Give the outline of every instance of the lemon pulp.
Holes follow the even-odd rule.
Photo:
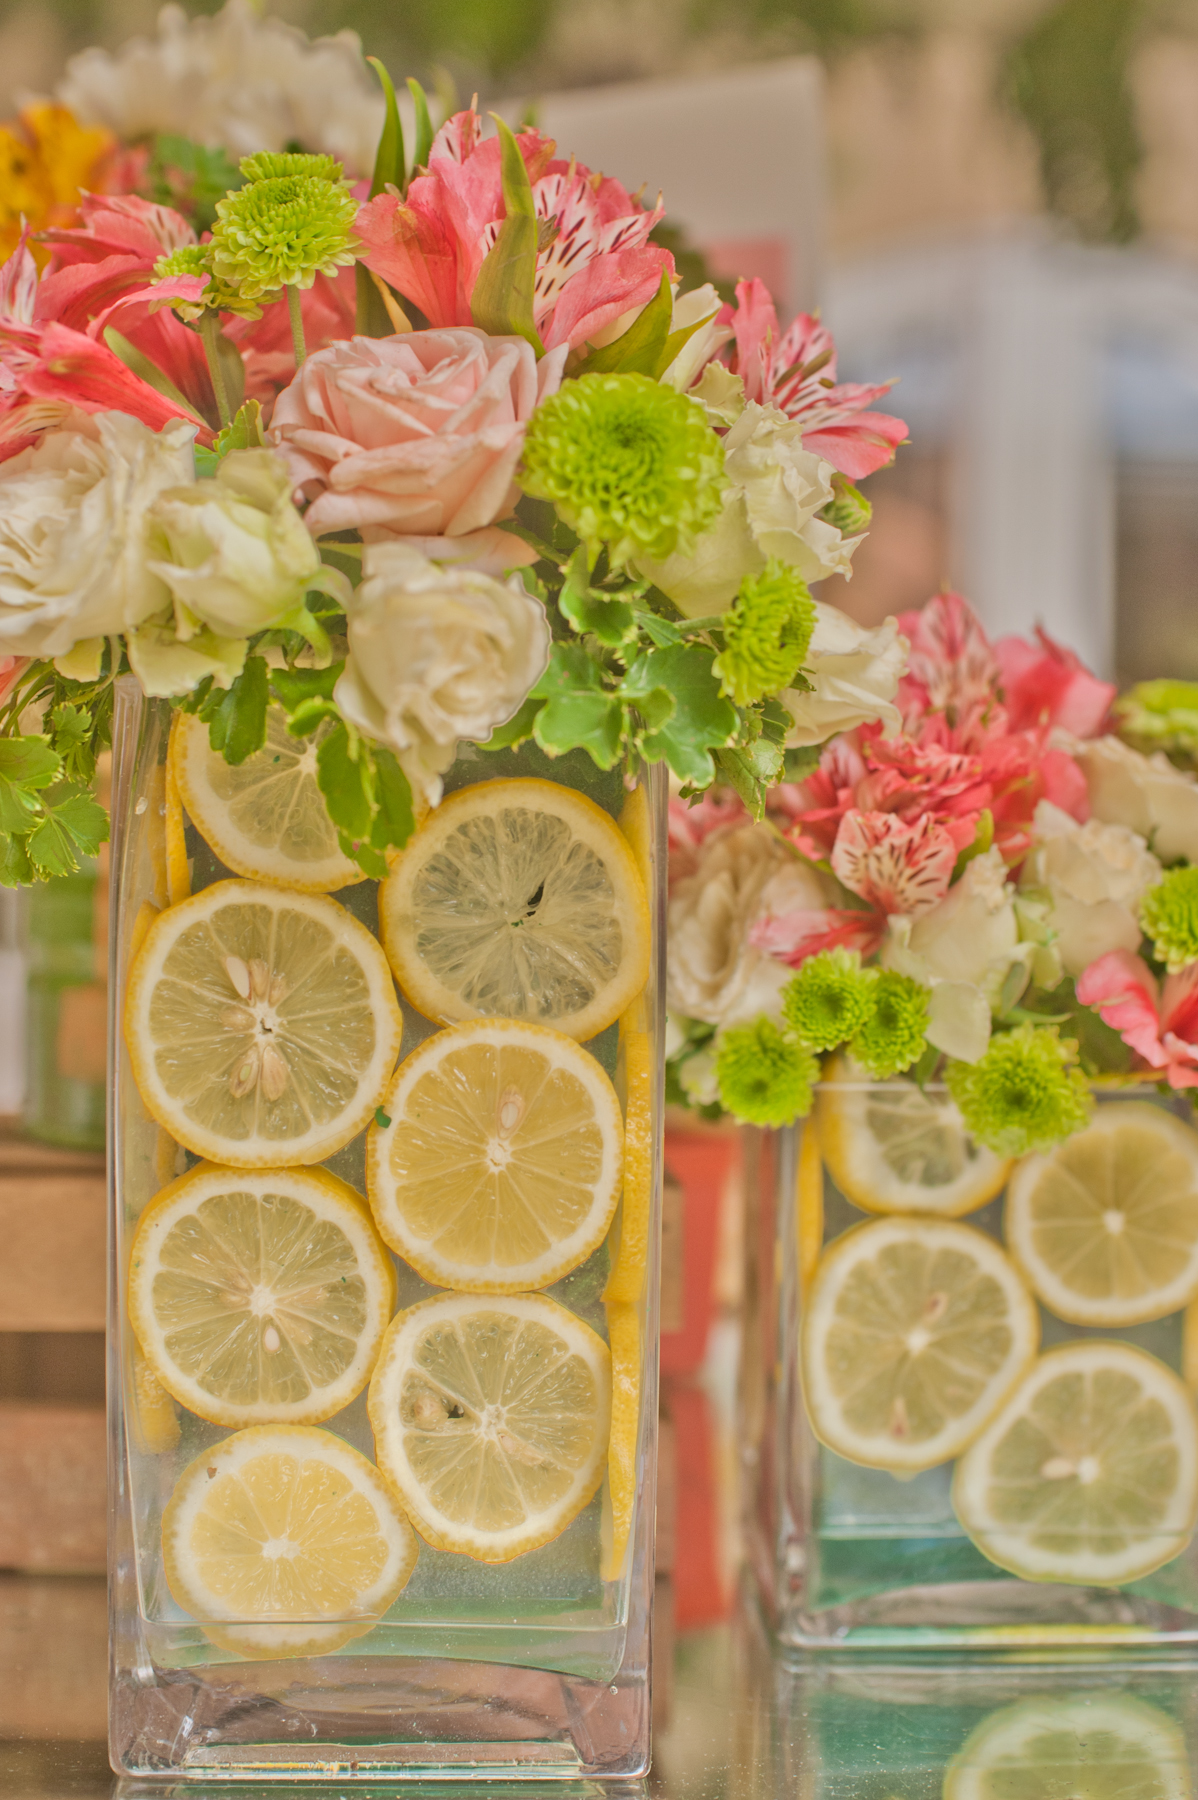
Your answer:
[[[1190,1759],[1183,1732],[1176,1721],[1161,1709],[1107,1686],[1099,1693],[1047,1696],[1014,1703],[983,1720],[945,1770],[944,1800],[1092,1800],[1191,1800]]]

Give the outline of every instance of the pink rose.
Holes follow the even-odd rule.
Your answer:
[[[519,493],[513,481],[529,417],[539,403],[559,389],[567,347],[537,360],[530,344],[520,337],[492,337],[474,327],[454,327],[334,344],[310,356],[275,404],[270,435],[289,463],[294,482],[310,502],[304,520],[314,537],[356,528],[367,543],[398,537],[419,540],[422,553],[437,558],[441,541],[481,532],[510,511]],[[520,562],[519,541],[514,539],[510,563]]]

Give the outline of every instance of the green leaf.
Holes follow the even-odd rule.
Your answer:
[[[668,277],[663,273],[661,283],[656,294],[622,335],[607,345],[590,350],[578,373],[614,372],[619,373],[641,373],[656,379],[669,364],[661,360],[669,339],[673,300]],[[684,340],[694,328],[674,334]]]
[[[0,739],[0,776],[21,786],[37,789],[46,787],[59,778],[62,768],[62,759],[51,747],[46,737],[41,734]]]
[[[758,713],[762,734],[773,742],[781,745],[794,723],[792,715],[774,696],[767,696],[758,709]]]
[[[427,167],[434,136],[426,95],[421,83],[413,78],[408,78],[407,85],[415,106],[416,116],[416,137],[413,155],[413,170]]]
[[[38,874],[43,877],[67,875],[75,872],[79,866],[74,839],[72,835],[53,813],[48,815],[27,840],[28,855]]]
[[[410,838],[415,827],[411,788],[405,773],[393,753],[383,747],[374,748],[376,814],[371,835],[372,846],[379,850],[392,846],[402,847]]]
[[[218,461],[231,451],[252,448],[266,447],[266,440],[261,421],[261,407],[259,401],[253,399],[243,403],[230,424],[223,428],[214,440],[214,453]]]
[[[86,709],[71,703],[64,702],[55,707],[51,713],[54,747],[64,759],[77,751],[89,741],[93,723],[91,715]]]
[[[626,643],[636,635],[636,615],[628,603],[589,587],[586,551],[580,547],[571,557],[564,584],[558,598],[559,610],[580,635],[593,634],[605,645],[617,647]]]
[[[636,616],[639,627],[656,647],[665,647],[678,644],[684,641],[679,629],[673,623],[646,609],[637,609]]]
[[[783,779],[790,783],[798,783],[804,781],[819,765],[822,746],[817,745],[785,749]]]
[[[68,833],[77,847],[84,855],[93,856],[97,854],[101,845],[108,840],[110,827],[108,813],[88,792],[78,792],[67,797],[54,806],[53,817]]]
[[[403,193],[406,179],[406,162],[402,128],[393,82],[383,63],[373,55],[365,59],[374,68],[384,91],[386,109],[384,123],[377,150],[369,196],[371,200],[390,184]]]
[[[545,702],[542,698],[529,697],[510,720],[494,729],[489,738],[478,743],[478,748],[489,751],[515,747],[533,737],[535,721]]]
[[[42,815],[42,804],[35,792],[4,780],[0,779],[0,831],[25,837],[35,827]]]
[[[247,657],[241,674],[235,678],[228,690],[221,693],[209,715],[209,733],[211,746],[231,765],[238,765],[265,744],[266,716],[269,694],[267,665],[264,658],[252,655]]]
[[[534,728],[535,741],[551,757],[579,747],[585,748],[599,768],[610,769],[619,758],[624,734],[623,710],[616,697],[603,687],[600,670],[580,644],[559,642],[553,646],[548,667],[532,692],[534,697],[544,697],[547,702],[537,715]]]
[[[718,768],[756,819],[764,817],[766,791],[782,777],[783,757],[782,749],[763,736],[748,747],[720,748],[714,757]]]
[[[179,408],[191,419],[204,423],[202,416],[164,372],[154,362],[113,327],[106,327],[103,334],[106,345],[127,368]]]
[[[655,689],[663,688],[674,698],[675,710],[667,723],[643,735],[640,746],[648,761],[664,760],[680,778],[707,786],[714,777],[714,764],[707,750],[728,745],[739,721],[735,707],[721,695],[718,679],[713,673],[711,650],[699,645],[681,645],[643,653],[630,668],[619,690],[622,699],[636,706]]]
[[[290,734],[296,736],[306,736],[315,731],[325,719],[337,719],[340,715],[334,701],[318,696],[313,696],[301,702],[288,716],[287,729]]]
[[[26,851],[23,839],[0,831],[0,886],[11,887],[31,884],[37,877]]]
[[[960,877],[968,863],[991,848],[994,836],[994,820],[990,809],[983,809],[979,815],[973,841],[959,853],[955,863],[952,878],[954,882]]]
[[[518,144],[506,123],[493,114],[499,131],[502,174],[506,216],[495,241],[483,261],[473,288],[471,311],[474,324],[491,335],[520,335],[530,342],[539,357],[545,350],[536,329],[533,308],[538,230],[530,179]]]
[[[271,670],[269,680],[272,692],[288,713],[294,712],[299,706],[315,697],[331,699],[336,682],[344,668],[344,659],[322,669],[299,668]]]
[[[341,723],[328,734],[317,750],[317,780],[332,821],[354,845],[369,841],[374,821],[373,771],[367,746],[356,735],[352,741],[346,724]]]

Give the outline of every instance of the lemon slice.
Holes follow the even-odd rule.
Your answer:
[[[177,713],[171,739],[179,790],[189,816],[221,861],[240,875],[307,892],[326,892],[364,879],[362,869],[341,851],[337,833],[317,783],[317,751],[332,726],[327,720],[309,737],[300,739],[288,733],[283,709],[274,704],[267,709],[265,746],[234,767],[210,747],[208,727],[192,715]]]
[[[611,1025],[645,984],[649,970],[649,910],[633,853],[615,823],[585,795],[543,780],[483,781],[450,795],[410,840],[379,891],[383,942],[404,993],[428,1018],[449,1023],[482,1016],[517,1018],[554,1027],[581,1041]]]
[[[625,1117],[623,1198],[618,1227],[618,1243],[603,1297],[615,1303],[636,1303],[643,1292],[648,1262],[652,1204],[653,1153],[654,1136],[652,1107],[654,1070],[649,1034],[631,1029],[625,1033],[622,1046]]]
[[[191,864],[187,855],[182,798],[179,786],[176,748],[180,722],[185,715],[176,713],[171,729],[164,775],[164,837],[167,904],[174,905],[191,894]]]
[[[824,1211],[824,1172],[818,1133],[814,1120],[808,1120],[802,1125],[797,1160],[795,1195],[796,1221],[796,1246],[800,1297],[805,1299],[819,1262],[823,1244],[825,1218]]]
[[[610,1356],[600,1337],[566,1309],[541,1295],[491,1297],[448,1295],[432,1298],[397,1315],[388,1332],[370,1388],[369,1408],[378,1461],[419,1533],[434,1547],[488,1562],[504,1562],[557,1538],[599,1488],[608,1447],[611,1407]]]
[[[802,1379],[807,1408],[816,1433],[826,1445],[853,1462],[900,1472],[922,1470],[955,1457],[983,1428],[1033,1361],[1040,1336],[1037,1310],[1020,1277],[998,1244],[972,1227],[946,1221],[890,1218],[855,1226],[830,1245],[812,1283],[802,1330]]]
[[[639,1319],[635,1305],[607,1302],[606,1308],[611,1364],[611,1420],[608,1453],[608,1494],[610,1506],[610,1533],[604,1545],[601,1574],[606,1581],[620,1578],[629,1545],[637,1488],[636,1457],[641,1392],[641,1344]]]
[[[1088,1340],[1057,1347],[1044,1355],[957,1466],[952,1503],[964,1529],[990,1561],[1024,1578],[1108,1586],[1140,1578],[1179,1554],[1188,1545],[1198,1514],[1198,1426],[1185,1386],[1161,1361],[1132,1346],[1107,1340]]]
[[[135,1342],[132,1352],[130,1423],[135,1444],[145,1454],[156,1455],[168,1452],[178,1445],[181,1435],[181,1427],[172,1397],[162,1384],[139,1346]]]
[[[391,1247],[432,1284],[484,1292],[520,1292],[549,1285],[583,1262],[603,1241],[617,1204],[623,1161],[623,1129],[616,1093],[600,1064],[570,1038],[542,1027],[496,1019],[453,1027],[425,1041],[403,1063],[382,1106],[391,1123],[372,1127],[368,1140],[366,1184],[379,1229]]]
[[[835,1058],[828,1067],[819,1094],[818,1125],[823,1154],[834,1181],[848,1199],[863,1210],[880,1214],[911,1212],[953,1218],[978,1209],[1003,1189],[1011,1164],[969,1137],[955,1105],[944,1089],[921,1090],[914,1082],[897,1080],[874,1084],[847,1059]]]
[[[1191,1800],[1190,1756],[1180,1725],[1161,1709],[1121,1693],[1108,1683],[1100,1693],[1040,1696],[1006,1707],[988,1717],[977,1727],[945,1770],[943,1800]]]
[[[395,1304],[395,1271],[360,1195],[324,1169],[247,1172],[200,1164],[156,1197],[142,1215],[130,1252],[129,1309],[136,1336],[162,1385],[195,1414],[219,1424],[312,1423],[331,1417],[365,1388]]]
[[[1162,1109],[1145,1102],[1120,1102],[1101,1107],[1090,1125],[1044,1154],[1027,1158],[1011,1178],[1005,1210],[1005,1230],[1010,1249],[1044,1304],[1063,1321],[1100,1326],[1123,1326],[1157,1319],[1181,1308],[1198,1293],[1198,1133]]]
[[[327,1654],[371,1629],[404,1587],[417,1561],[418,1542],[378,1471],[360,1454],[332,1433],[312,1427],[272,1425],[248,1428],[203,1451],[184,1471],[163,1514],[162,1530],[166,1579],[177,1604],[202,1623],[211,1642],[242,1656],[276,1658]]]
[[[123,1024],[136,1081],[148,1109],[177,1141],[209,1160],[239,1167],[272,1167],[318,1162],[349,1141],[372,1116],[395,1064],[403,1025],[389,969],[378,943],[362,925],[332,899],[235,880],[216,883],[165,912],[152,923],[130,976]]]

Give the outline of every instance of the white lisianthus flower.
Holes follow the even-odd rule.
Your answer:
[[[1070,740],[1067,747],[1085,774],[1093,816],[1104,823],[1124,826],[1144,839],[1155,856],[1167,864],[1182,859],[1198,863],[1198,781],[1190,774],[1175,767],[1161,751],[1147,757],[1111,735],[1086,741]]]
[[[1044,890],[1049,902],[1047,922],[1056,934],[1056,945],[1064,970],[1075,977],[1099,957],[1119,948],[1136,954],[1142,941],[1137,909],[1143,893],[1159,879],[1163,869],[1140,835],[1126,826],[1093,819],[1082,825],[1046,800],[1039,803],[1034,816],[1035,841],[1021,876],[1021,888]]]
[[[862,628],[838,608],[816,600],[816,621],[802,671],[812,684],[811,692],[790,688],[778,696],[795,721],[786,739],[789,748],[821,744],[831,736],[878,720],[888,738],[899,732],[903,721],[894,700],[907,662],[908,645],[892,616],[875,628]]]
[[[369,737],[393,750],[412,786],[431,806],[440,803],[443,771],[453,762],[459,740],[483,740],[515,714],[547,665],[551,636],[543,605],[514,578],[506,582],[461,566],[440,567],[401,541],[367,546],[363,559],[364,580],[347,607],[349,656],[333,698],[345,718]]]
[[[167,588],[148,563],[150,513],[160,492],[192,477],[194,425],[176,420],[159,433],[124,413],[72,414],[62,428],[51,432],[0,467],[0,653],[59,658],[82,644],[132,629],[169,603]]]
[[[812,583],[834,573],[848,574],[856,539],[845,539],[838,529],[816,515],[833,497],[832,466],[802,447],[802,428],[774,407],[749,402],[723,439],[728,482],[721,513],[713,526],[699,536],[690,555],[675,554],[661,563],[641,558],[637,569],[672,599],[682,612],[692,619],[721,613],[730,605],[746,575],[761,573],[771,556],[795,568],[804,580]]]

